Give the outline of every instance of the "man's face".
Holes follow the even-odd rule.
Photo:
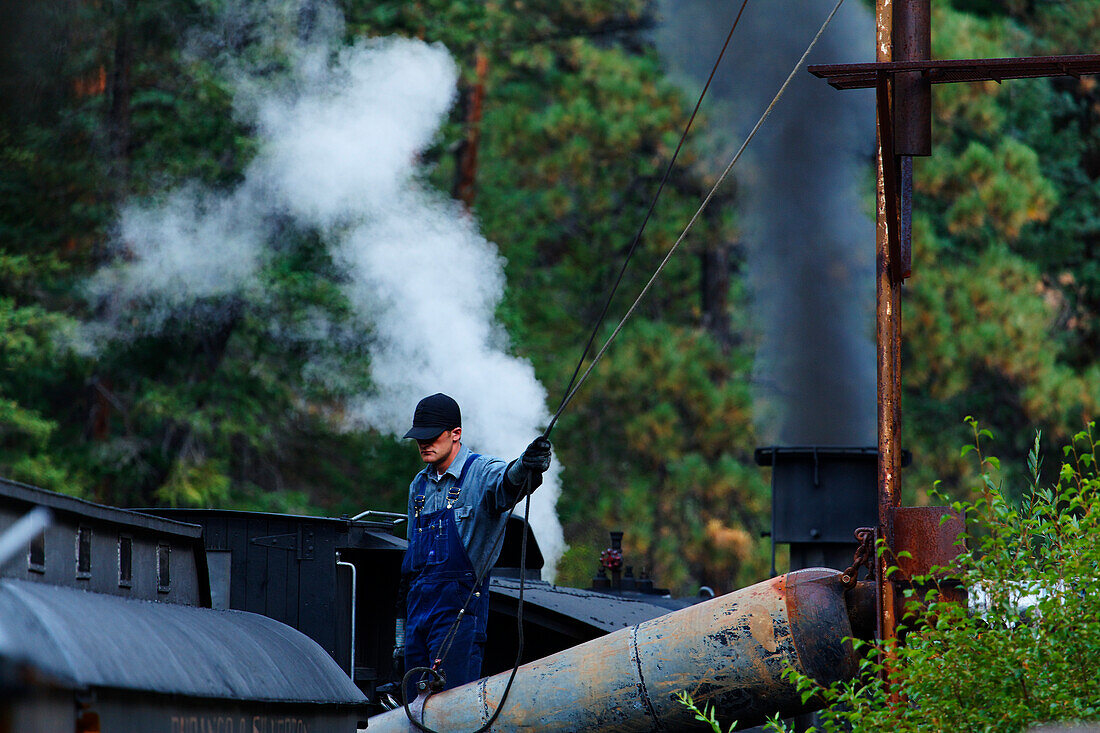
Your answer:
[[[461,434],[461,427],[443,432],[433,440],[417,440],[421,458],[426,463],[432,464],[441,470],[445,469],[458,451]]]

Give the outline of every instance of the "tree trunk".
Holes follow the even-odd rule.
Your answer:
[[[700,286],[702,325],[721,346],[724,351],[728,351],[735,343],[728,311],[728,296],[730,284],[732,244],[721,242],[706,247],[700,254],[701,273]]]
[[[133,42],[131,27],[131,18],[134,11],[133,0],[126,0],[121,4],[121,15],[117,20],[117,30],[113,64],[109,82],[110,101],[108,123],[108,131],[112,161],[119,183],[124,186],[129,179],[132,144],[131,113],[132,92]]]
[[[483,51],[477,51],[475,65],[476,77],[475,82],[468,95],[468,101],[464,104],[466,115],[466,135],[459,145],[456,156],[457,160],[455,185],[452,193],[454,197],[462,201],[468,208],[472,208],[476,193],[477,164],[485,80],[489,60]]]

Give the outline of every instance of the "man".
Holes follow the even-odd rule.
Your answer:
[[[408,584],[405,648],[406,671],[418,667],[430,667],[442,656],[440,667],[446,690],[479,678],[486,636],[489,570],[495,563],[501,549],[497,539],[503,531],[509,509],[539,485],[550,463],[551,443],[544,437],[535,438],[521,457],[507,464],[501,459],[471,453],[461,442],[461,415],[458,402],[439,392],[420,401],[415,409],[412,428],[403,437],[417,440],[421,459],[428,465],[411,481],[408,506],[408,547],[402,567],[403,580]],[[468,598],[470,602],[460,620],[448,650],[443,645]],[[409,700],[415,696],[415,689],[409,689]],[[484,580],[475,587],[479,574]]]

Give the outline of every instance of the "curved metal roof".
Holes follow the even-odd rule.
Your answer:
[[[628,597],[588,590],[552,585],[544,581],[527,580],[524,588],[525,620],[549,625],[552,621],[567,619],[572,626],[583,625],[602,633],[607,633],[644,622],[691,604],[666,598],[638,596]],[[519,579],[492,577],[490,587],[490,603],[496,594],[518,601]],[[662,606],[659,601],[671,602],[671,606]]]
[[[143,507],[129,509],[128,511],[179,522],[175,517],[183,517],[182,522],[192,522],[196,517],[213,516],[278,519],[299,522],[315,522],[319,524],[332,524],[348,528],[355,527],[391,531],[395,525],[393,521],[381,520],[354,519],[350,517],[332,517],[321,515],[291,514],[233,509],[221,509],[178,507]]]
[[[77,688],[122,689],[208,698],[350,704],[366,703],[366,698],[322,648],[300,632],[266,617],[241,611],[225,611],[130,599],[20,580],[0,580],[0,655],[12,661],[27,661],[43,672]]]

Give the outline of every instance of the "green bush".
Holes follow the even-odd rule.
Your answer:
[[[731,733],[737,728],[737,721],[732,721],[724,732],[722,728],[713,705],[706,705],[701,710],[697,704],[689,693],[685,691],[681,691],[674,696],[676,700],[694,714],[695,719],[710,726],[714,733]]]
[[[1094,423],[1066,445],[1056,486],[1040,486],[1039,435],[1028,457],[1030,488],[1017,506],[1006,500],[1004,487],[995,479],[1001,468],[996,458],[983,455],[982,440],[994,437],[969,417],[975,442],[962,450],[979,460],[981,481],[976,502],[953,502],[952,507],[967,518],[967,549],[954,568],[942,570],[938,577],[912,578],[934,589],[922,596],[907,590],[908,599],[923,611],[905,630],[902,643],[856,642],[864,653],[859,677],[826,688],[790,669],[786,674],[807,700],[816,695],[828,706],[814,731],[1020,731],[1047,721],[1100,721],[1100,518],[1100,484]],[[959,581],[969,590],[969,602],[963,606],[936,599],[936,583]],[[771,722],[768,730],[785,731],[781,723]]]

